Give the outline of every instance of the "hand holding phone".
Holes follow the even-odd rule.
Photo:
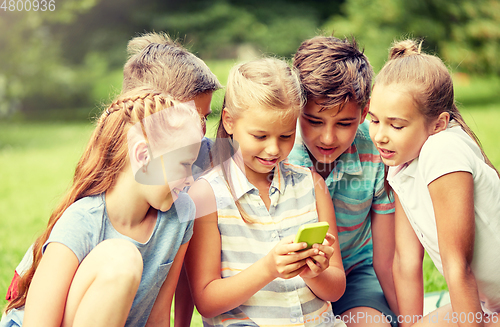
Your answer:
[[[318,222],[302,225],[296,235],[294,243],[307,242],[307,248],[305,249],[311,248],[313,244],[322,244],[327,232],[329,228],[329,224],[326,222]]]

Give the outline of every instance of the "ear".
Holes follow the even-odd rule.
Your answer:
[[[224,127],[228,134],[232,135],[233,134],[234,124],[234,118],[230,115],[229,111],[225,108],[224,107],[222,114],[222,122]]]
[[[447,112],[442,112],[434,122],[432,125],[431,135],[435,134],[446,129],[448,125],[450,118],[450,114]]]
[[[137,166],[141,167],[147,165],[151,159],[151,155],[150,155],[147,143],[144,141],[138,141],[138,142],[134,144],[132,151],[132,156],[130,159],[135,162]]]
[[[369,110],[370,99],[369,99],[362,111],[361,117],[360,124],[365,120]]]

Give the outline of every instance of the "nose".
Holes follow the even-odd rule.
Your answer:
[[[279,141],[276,139],[270,139],[266,145],[266,153],[270,155],[271,156],[277,156],[279,153]]]
[[[320,141],[321,143],[328,146],[334,144],[337,139],[336,137],[335,130],[333,126],[324,126],[326,127],[321,130]]]
[[[371,132],[373,142],[377,144],[377,143],[380,144],[386,143],[388,139],[387,136],[385,129],[386,128],[380,127],[382,126],[378,126],[376,127],[371,127],[372,131]]]
[[[194,179],[191,173],[190,175],[188,175],[184,181],[185,186],[190,186],[194,183]]]

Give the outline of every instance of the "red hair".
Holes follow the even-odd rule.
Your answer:
[[[119,96],[107,109],[103,111],[97,122],[97,125],[81,158],[76,167],[72,185],[51,215],[46,229],[36,240],[33,247],[33,264],[20,278],[16,297],[8,304],[6,311],[21,307],[25,304],[28,290],[38,265],[42,257],[42,248],[49,237],[54,226],[67,208],[76,201],[82,198],[103,193],[113,186],[119,174],[129,162],[128,157],[127,132],[132,126],[146,117],[167,107],[172,107],[175,103],[163,94],[149,89],[138,88]],[[184,110],[183,112],[200,120],[198,113],[194,110]]]

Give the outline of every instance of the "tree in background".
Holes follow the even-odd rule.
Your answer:
[[[30,98],[39,105],[43,104],[44,100],[50,98],[52,102],[65,102],[81,93],[83,97],[85,92],[75,91],[83,86],[77,86],[79,80],[75,70],[67,65],[64,59],[60,54],[61,48],[60,40],[54,37],[53,29],[57,26],[64,27],[75,21],[77,16],[86,12],[95,5],[96,0],[66,0],[62,2],[53,2],[45,1],[45,11],[37,0],[38,10],[32,5],[29,11],[25,10],[19,11],[9,9],[11,2],[18,4],[14,1],[6,1],[6,8],[0,10],[0,117],[10,114],[20,108]],[[20,5],[24,5],[23,0]]]
[[[203,59],[245,58],[253,55],[270,54],[289,58],[304,39],[320,34],[334,34],[340,37],[354,35],[363,48],[377,71],[385,61],[388,49],[394,40],[409,36],[424,38],[427,51],[436,53],[455,71],[485,74],[499,74],[500,20],[500,1],[496,0],[235,0],[105,0],[56,0],[56,10],[49,12],[12,12],[0,10],[0,117],[17,109],[27,112],[45,112],[51,109],[63,108],[72,115],[75,108],[84,108],[86,113],[98,103],[106,101],[120,89],[121,71],[126,58],[126,45],[129,39],[141,32],[164,31],[177,38],[188,48]]]
[[[500,2],[496,0],[380,0],[347,0],[342,6],[341,12],[333,15],[323,27],[327,30],[335,29],[339,34],[355,35],[359,42],[366,46],[366,52],[375,68],[380,68],[387,58],[387,50],[395,39],[400,39],[408,36],[426,39],[424,45],[443,59],[455,71],[485,74],[500,74],[500,63],[497,58],[500,53]]]

